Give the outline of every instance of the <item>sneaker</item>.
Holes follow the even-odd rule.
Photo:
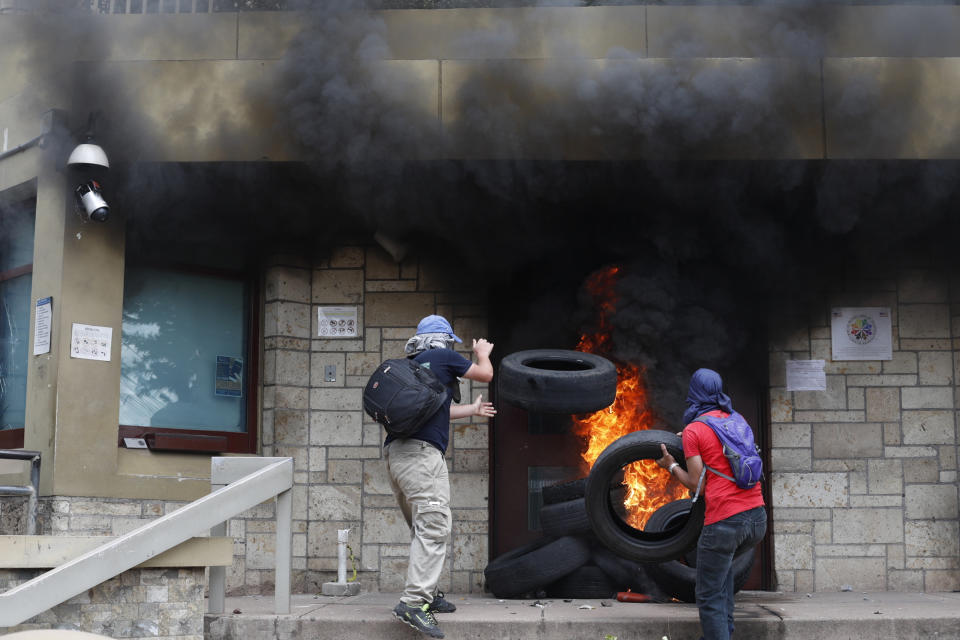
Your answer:
[[[430,613],[452,613],[456,611],[456,606],[452,603],[445,599],[443,591],[438,591],[435,595],[433,600],[430,604],[429,609]]]
[[[415,629],[433,638],[443,638],[444,634],[440,629],[433,614],[429,609],[430,605],[425,603],[419,607],[408,605],[401,601],[393,610],[395,617]]]

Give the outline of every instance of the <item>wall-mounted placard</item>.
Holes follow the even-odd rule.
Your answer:
[[[826,391],[825,360],[786,360],[786,379],[788,391]]]
[[[832,343],[832,357],[833,361],[852,360],[892,360],[892,324],[890,308],[877,307],[848,307],[832,309],[831,333]]]
[[[110,361],[112,342],[112,328],[75,323],[73,322],[71,340],[71,357],[75,358],[105,361]]]
[[[52,297],[47,297],[37,300],[35,309],[34,340],[34,345],[33,354],[37,355],[50,353],[51,343],[52,311]]]
[[[353,338],[359,336],[358,323],[358,306],[319,306],[318,311],[318,336],[322,338]]]

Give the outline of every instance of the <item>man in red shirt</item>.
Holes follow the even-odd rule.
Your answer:
[[[704,640],[729,640],[733,632],[734,591],[732,565],[734,556],[750,549],[760,542],[766,533],[767,517],[759,482],[750,489],[740,489],[734,482],[715,473],[706,473],[708,468],[732,477],[733,473],[723,451],[723,447],[713,430],[697,418],[704,415],[725,418],[733,412],[731,400],[722,390],[722,378],[711,369],[698,369],[691,378],[683,419],[686,426],[681,434],[687,470],[683,469],[668,452],[665,445],[661,445],[663,455],[656,463],[671,473],[693,493],[699,489],[706,506],[704,525],[697,547],[696,597]]]

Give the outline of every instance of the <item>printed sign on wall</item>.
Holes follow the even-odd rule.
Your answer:
[[[831,325],[832,349],[832,357],[833,361],[850,360],[892,360],[892,324],[890,308],[876,307],[833,308]]]
[[[825,360],[819,359],[817,360],[787,360],[786,366],[787,391],[826,391]]]
[[[242,397],[243,367],[243,362],[240,358],[218,355],[216,361],[215,390],[215,395],[233,397]]]
[[[112,344],[112,327],[105,327],[73,323],[71,338],[71,357],[75,358],[105,361],[110,361],[110,356]]]
[[[320,306],[318,310],[318,336],[322,338],[347,338],[358,337],[358,308],[354,306]]]
[[[46,297],[36,301],[34,332],[34,355],[40,355],[49,353],[51,345],[52,309],[52,297]]]

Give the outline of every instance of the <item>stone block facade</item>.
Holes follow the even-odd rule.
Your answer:
[[[204,568],[157,569],[129,570],[15,627],[0,628],[0,634],[39,629],[67,629],[99,634],[111,638],[165,640],[204,640],[203,626],[205,607],[204,595],[205,587]],[[0,570],[0,591],[5,591],[39,575],[41,570]]]
[[[886,279],[840,287],[822,298],[823,305],[770,341],[770,489],[776,587],[783,591],[835,591],[848,586],[856,590],[947,591],[960,588],[960,502],[957,482],[960,338],[960,288],[936,271],[904,270]],[[486,335],[485,302],[461,290],[451,276],[415,261],[395,262],[377,246],[342,246],[316,265],[298,258],[276,257],[265,268],[261,454],[292,457],[295,461],[293,565],[294,592],[314,593],[337,576],[337,530],[349,529],[351,562],[365,591],[400,591],[403,586],[410,534],[392,495],[382,455],[383,430],[362,412],[361,391],[371,370],[384,358],[398,357],[421,316],[434,312],[447,316],[466,343],[457,347],[468,356],[470,339]],[[489,546],[489,425],[485,419],[455,422],[447,455],[455,520],[440,588],[459,593],[482,591]],[[182,505],[173,501],[48,497],[40,499],[39,530],[47,534],[118,535]],[[229,595],[273,593],[276,503],[269,501],[229,522],[228,535],[235,537],[234,564],[228,571]],[[885,361],[831,361],[830,308],[844,306],[887,306],[893,311],[893,359]],[[324,339],[318,335],[318,306],[355,306],[360,323],[357,336]],[[823,358],[827,383],[825,392],[786,390],[785,362]],[[0,520],[7,534],[21,532],[23,500],[6,498],[0,506]],[[461,389],[465,401],[489,389],[466,381]]]
[[[264,456],[288,456],[294,459],[293,518],[293,592],[319,593],[322,583],[338,579],[337,530],[348,528],[351,562],[365,591],[400,591],[403,587],[410,534],[390,488],[382,453],[383,429],[363,413],[361,392],[371,372],[383,359],[402,356],[404,345],[423,316],[438,312],[448,318],[465,342],[456,348],[469,359],[472,337],[485,337],[486,315],[484,301],[458,289],[455,281],[434,267],[413,261],[398,263],[377,246],[343,246],[316,266],[296,257],[277,257],[264,267],[264,293],[261,452]],[[488,422],[484,419],[463,419],[453,423],[447,456],[454,523],[441,588],[458,593],[481,591],[488,554]],[[184,504],[180,501],[42,497],[38,508],[38,533],[49,535],[121,535]],[[234,565],[227,570],[228,595],[270,594],[274,591],[275,501],[270,500],[228,522],[227,534],[235,539]],[[319,338],[317,309],[321,306],[354,306],[361,321],[357,338]],[[5,497],[0,508],[1,533],[24,533],[25,500]],[[489,393],[486,385],[464,380],[460,390],[464,401]]]
[[[905,268],[882,281],[847,283],[823,298],[824,306],[771,341],[771,483],[776,579],[780,591],[836,591],[848,586],[856,590],[943,591],[960,589],[960,557],[957,472],[958,434],[957,380],[960,376],[960,290],[941,271]],[[893,359],[886,361],[831,361],[830,307],[883,306],[892,309]],[[787,391],[784,372],[786,360],[825,359],[827,391]]]
[[[486,315],[484,302],[440,269],[416,260],[397,262],[377,245],[340,246],[323,260],[312,264],[298,257],[276,256],[265,268],[262,455],[289,456],[295,460],[293,572],[295,592],[319,592],[323,582],[337,580],[337,530],[349,528],[350,552],[365,590],[400,591],[404,583],[409,532],[391,491],[382,454],[383,430],[362,412],[362,389],[374,368],[385,358],[402,357],[404,345],[423,316],[435,313],[446,316],[464,342],[456,348],[469,358],[472,337],[485,337]],[[453,425],[447,458],[450,475],[454,521],[441,588],[454,592],[482,591],[488,544],[488,421],[464,419]],[[231,521],[230,531],[246,539],[245,549],[239,542],[235,565],[228,575],[229,593],[267,593],[273,580],[270,538],[274,522],[268,517],[262,520],[246,518]],[[318,307],[355,308],[359,322],[358,336],[338,338],[320,336]],[[464,380],[461,391],[464,402],[487,392],[487,386]],[[260,536],[257,548],[251,548],[251,533]]]

